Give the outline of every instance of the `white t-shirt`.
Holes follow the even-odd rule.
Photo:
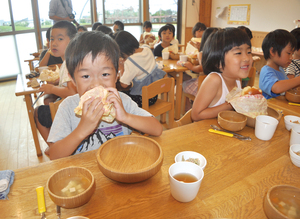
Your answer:
[[[143,68],[149,73],[155,68],[156,64],[155,59],[151,50],[152,49],[146,48],[148,47],[143,47],[143,51],[138,53],[135,53],[129,57],[133,59],[133,60]],[[120,77],[120,82],[127,85],[131,85],[130,84],[135,77],[138,80],[140,80],[146,76],[148,75],[136,66],[129,60],[127,59],[124,64],[124,72],[121,78]]]
[[[61,65],[59,73],[60,77],[59,84],[60,87],[65,87],[67,86],[67,82],[71,81],[71,77],[70,79],[66,65],[66,61],[63,61],[62,65]]]

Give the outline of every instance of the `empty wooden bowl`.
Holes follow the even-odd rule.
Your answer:
[[[264,199],[264,209],[266,216],[270,219],[293,219],[300,218],[300,189],[296,187],[287,185],[278,185],[271,187],[268,191]]]
[[[224,129],[231,131],[238,131],[242,130],[245,126],[247,121],[247,117],[241,114],[234,111],[223,111],[218,113],[218,124]]]
[[[278,110],[274,109],[270,107],[268,107],[267,110],[267,115],[271,116],[272,117],[273,117],[279,121],[280,121],[281,117],[282,117],[282,113]],[[246,125],[250,127],[255,128],[256,118],[247,117],[247,121]]]
[[[291,90],[286,91],[285,96],[288,101],[296,103],[300,103],[300,87],[296,87],[298,88],[289,89]]]
[[[64,208],[75,208],[83,205],[89,201],[91,197],[95,190],[95,182],[94,177],[91,172],[87,169],[82,167],[77,167],[73,166],[59,170],[50,177],[47,182],[47,187],[48,193],[51,199],[55,204]]]
[[[159,144],[155,141],[149,138],[143,136],[128,135],[124,136],[120,136],[109,140],[103,144],[101,146],[97,151],[96,155],[98,163],[99,168],[105,176],[111,179],[119,182],[130,183],[134,183],[146,180],[156,174],[160,170],[163,160],[163,153],[161,148]]]

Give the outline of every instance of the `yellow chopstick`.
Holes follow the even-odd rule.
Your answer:
[[[290,105],[299,106],[300,106],[300,104],[294,103],[289,102],[288,104]]]
[[[233,137],[234,135],[230,133],[225,132],[212,129],[209,129],[209,133],[210,132],[222,135],[230,137]]]

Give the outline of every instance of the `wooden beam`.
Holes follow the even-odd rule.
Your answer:
[[[211,23],[211,12],[212,4],[212,0],[200,0],[199,11],[199,22],[203,23],[208,27],[210,27]]]

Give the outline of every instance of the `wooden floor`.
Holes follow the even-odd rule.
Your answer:
[[[1,95],[0,102],[0,171],[9,169],[12,170],[25,167],[36,165],[43,162],[49,161],[49,158],[45,155],[38,157],[36,156],[36,152],[32,136],[28,117],[25,102],[22,97],[15,97],[15,88],[16,80],[1,82],[0,85],[0,91]],[[48,147],[40,135],[39,135],[42,152]],[[256,76],[255,86],[258,87],[259,76]],[[37,103],[37,104],[41,104],[42,100]]]

